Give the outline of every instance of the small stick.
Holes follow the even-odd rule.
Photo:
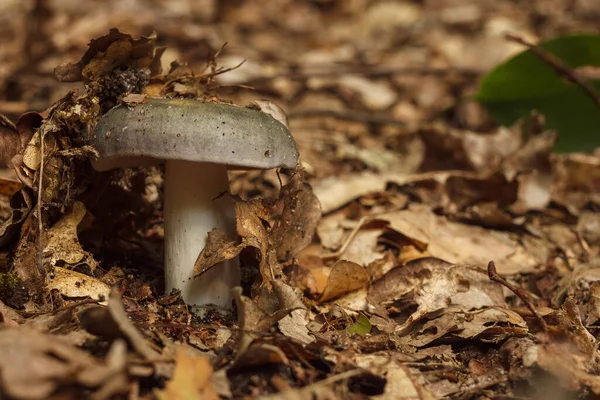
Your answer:
[[[550,52],[533,43],[527,41],[521,37],[512,34],[508,34],[504,37],[508,40],[525,46],[542,61],[554,69],[557,74],[578,86],[600,107],[600,95],[590,83],[581,77],[568,65],[556,56]]]
[[[39,233],[38,242],[39,247],[38,250],[38,258],[37,267],[43,279],[47,275],[43,264],[43,231],[42,208],[43,175],[44,171],[44,145],[45,133],[43,129],[40,129],[40,161],[38,189],[37,197],[38,229]]]
[[[363,216],[356,224],[350,234],[346,239],[341,248],[337,251],[333,253],[327,254],[320,257],[324,260],[329,260],[340,257],[342,256],[356,236],[362,226],[367,222],[373,218],[373,216]]]
[[[494,261],[490,261],[488,265],[488,275],[491,280],[500,284],[504,286],[514,293],[518,297],[522,300],[529,309],[536,319],[538,320],[544,331],[547,331],[547,326],[544,320],[539,314],[535,308],[529,296],[523,289],[516,287],[508,282],[508,281],[499,275],[497,273],[496,267]]]

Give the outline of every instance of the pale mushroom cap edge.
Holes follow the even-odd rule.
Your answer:
[[[294,168],[298,161],[298,150],[291,134],[283,124],[263,112],[228,104],[185,99],[150,99],[144,104],[139,104],[133,107],[122,105],[114,107],[101,117],[89,140],[89,144],[96,148],[100,155],[98,159],[92,161],[92,166],[99,171],[159,163],[168,160],[180,160],[217,163],[234,167],[268,169],[281,167]]]

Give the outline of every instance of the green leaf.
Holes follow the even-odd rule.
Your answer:
[[[359,313],[359,316],[357,320],[353,325],[350,326],[345,330],[349,333],[356,333],[361,335],[365,335],[371,331],[372,325],[367,317],[363,313]]]
[[[476,99],[484,105],[497,122],[503,125],[512,125],[519,119],[530,115],[531,110],[536,110],[545,115],[547,128],[559,131],[559,137],[555,150],[560,152],[581,151],[590,151],[600,145],[600,106],[578,86],[567,81],[529,50],[519,54],[492,70],[482,81]],[[552,53],[573,69],[585,66],[600,66],[600,35],[573,35],[550,40],[538,45]],[[590,80],[591,84],[600,92],[600,80]]]

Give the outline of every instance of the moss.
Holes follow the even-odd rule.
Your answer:
[[[13,272],[0,274],[0,301],[1,301],[8,306],[17,309],[22,309],[24,305],[29,299],[29,295],[27,287],[24,281]]]

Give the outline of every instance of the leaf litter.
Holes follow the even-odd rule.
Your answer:
[[[95,37],[78,63],[63,63],[53,71],[62,82],[79,82],[77,89],[53,83],[40,113],[12,112],[0,119],[1,159],[14,173],[1,180],[2,214],[0,241],[0,395],[9,398],[157,398],[162,399],[281,398],[540,398],[546,395],[589,398],[600,393],[597,337],[599,316],[598,259],[600,240],[597,155],[550,154],[556,135],[542,130],[522,135],[523,125],[495,129],[476,105],[463,100],[472,88],[470,79],[515,50],[495,36],[495,27],[514,19],[514,26],[531,34],[519,15],[496,16],[483,6],[464,2],[461,14],[437,1],[422,5],[333,3],[319,11],[300,2],[289,2],[299,12],[267,11],[256,1],[211,13],[210,1],[196,9],[196,17],[216,21],[220,18],[244,21],[245,32],[231,31],[255,44],[257,54],[242,53],[253,73],[235,65],[220,67],[213,56],[206,68],[198,56],[179,47],[161,48],[155,35],[138,38],[112,28],[104,37],[83,28],[92,19],[113,15],[100,5],[67,13],[89,37],[64,27],[38,41],[77,58],[88,39]],[[102,114],[120,101],[132,107],[156,96],[221,98],[263,109],[288,123],[301,151],[300,168],[294,171],[230,173],[236,210],[238,239],[213,230],[195,265],[198,275],[238,255],[244,271],[242,287],[235,289],[236,308],[232,313],[210,312],[201,317],[193,314],[177,293],[162,293],[161,168],[98,174],[89,167],[94,154],[83,138]],[[323,48],[309,50],[293,69],[285,70],[281,60],[294,58],[293,47],[254,33],[267,22],[281,31],[312,36],[311,20],[336,32],[312,41]],[[223,39],[194,28],[187,15],[162,8],[165,39],[198,40],[233,60],[234,49],[222,48]],[[425,57],[455,74],[443,77],[397,73],[397,65],[417,66]],[[35,97],[15,58],[7,66],[26,103]],[[494,50],[474,55],[464,28],[475,21],[483,27],[478,40]],[[409,28],[423,17],[442,22],[428,32]],[[132,30],[151,20],[152,13],[138,11]],[[348,20],[358,21],[364,35],[347,35]],[[408,48],[390,54],[396,35],[401,35]],[[59,65],[57,54],[45,52],[46,67]],[[247,86],[259,88],[270,100],[248,95]],[[548,16],[546,29],[563,29],[558,19]],[[494,260],[497,279],[490,279],[486,265]],[[66,23],[53,17],[40,30]],[[16,40],[0,57],[18,53]],[[548,13],[537,1],[529,12]],[[360,54],[366,64],[348,64]],[[80,45],[76,54],[64,43]],[[380,61],[380,70],[372,70],[372,60]],[[273,104],[285,105],[289,117]],[[327,14],[335,23],[322,24]],[[433,55],[423,54],[424,42]],[[11,12],[33,12],[15,7]]]

